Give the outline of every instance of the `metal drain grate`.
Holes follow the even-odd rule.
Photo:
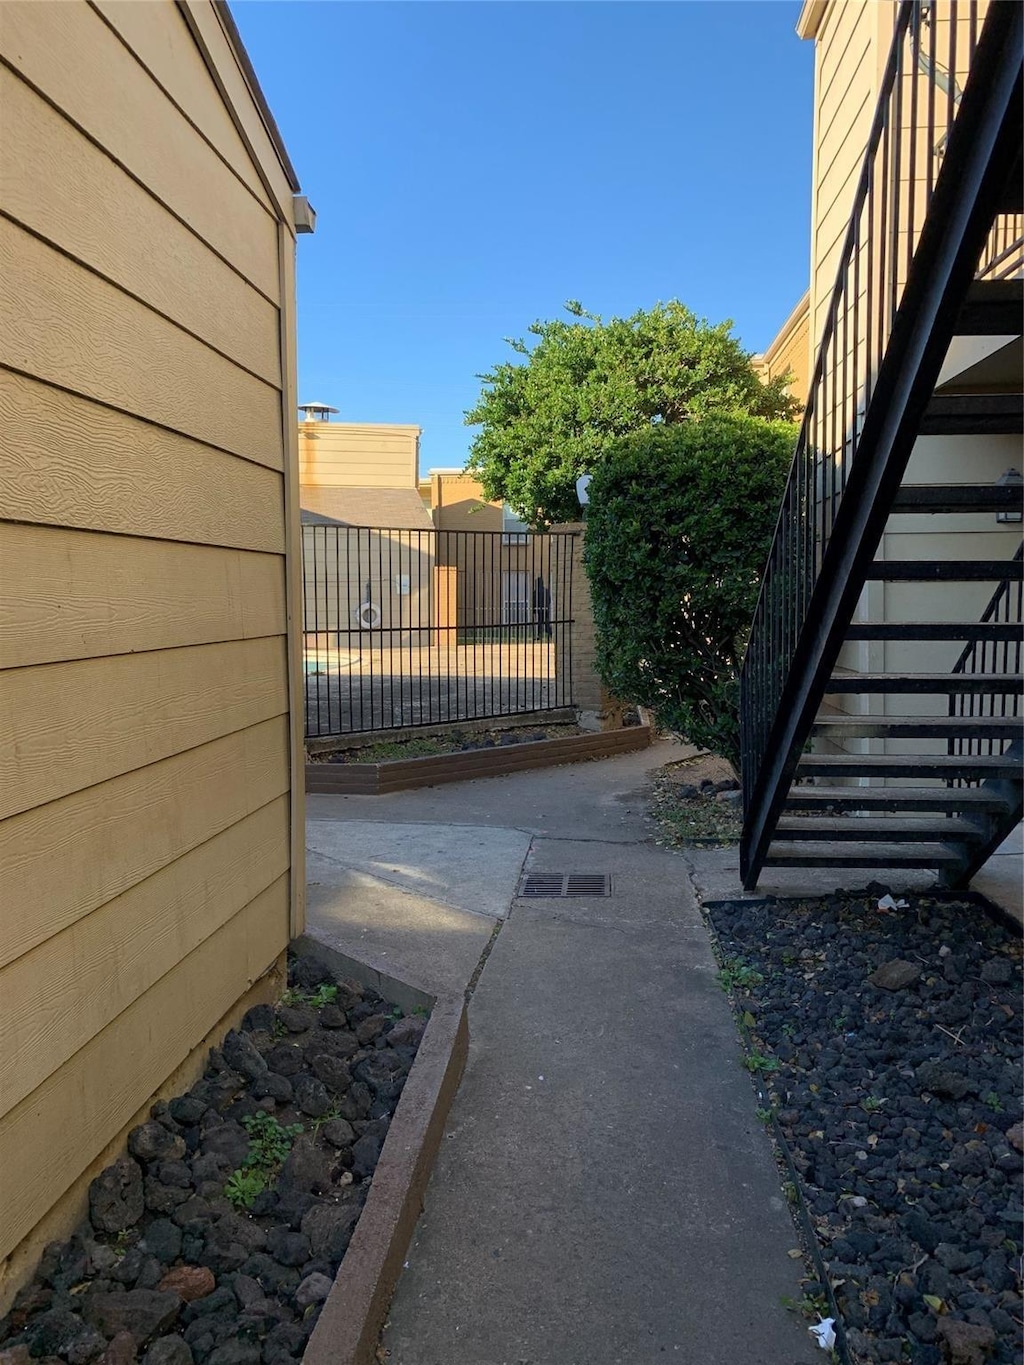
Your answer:
[[[606,874],[583,873],[532,872],[522,880],[518,895],[522,898],[608,897],[611,893],[610,875]]]

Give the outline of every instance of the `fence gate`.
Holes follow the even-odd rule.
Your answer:
[[[569,533],[480,532],[303,525],[305,715],[307,737],[351,734],[557,709],[573,704],[571,655],[573,536]]]

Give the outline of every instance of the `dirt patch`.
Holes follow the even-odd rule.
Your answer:
[[[726,759],[710,753],[701,754],[668,764],[652,774],[653,791],[649,810],[657,830],[656,842],[672,847],[725,847],[737,842],[742,828],[742,810],[739,787],[734,770]]]
[[[340,748],[324,753],[307,755],[307,763],[378,763],[489,749],[548,739],[559,739],[584,733],[580,726],[570,723],[560,723],[547,726],[504,727],[471,733],[453,730],[450,735],[414,737],[400,740],[382,739],[376,743],[359,747]]]

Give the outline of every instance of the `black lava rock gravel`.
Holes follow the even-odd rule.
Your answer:
[[[723,973],[750,1038],[746,1062],[792,1156],[845,1329],[849,1353],[855,1361],[943,1365],[1019,1365],[1022,1359],[1021,1253],[1024,1236],[1021,1117],[1022,991],[1020,939],[974,904],[909,895],[906,909],[878,909],[885,888],[871,887],[868,895],[799,902],[734,903],[711,911]]]
[[[352,982],[334,981],[324,965],[305,957],[290,963],[290,992],[278,1006],[259,1005],[210,1057],[205,1073],[186,1095],[153,1105],[150,1118],[130,1132],[126,1152],[90,1185],[90,1217],[68,1241],[47,1246],[34,1281],[20,1292],[0,1326],[0,1365],[234,1365],[293,1365],[301,1356],[356,1226],[390,1122],[427,1021],[395,1012],[379,995]]]

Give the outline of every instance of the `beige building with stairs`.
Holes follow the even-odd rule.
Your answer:
[[[1020,162],[1020,47],[1019,6],[806,0],[796,31],[816,46],[809,290],[758,362],[765,373],[794,372],[793,393],[809,402],[754,625],[744,673],[745,879],[752,886],[761,865],[932,867],[950,884],[964,883],[1020,816],[1022,354],[1024,247]]]

